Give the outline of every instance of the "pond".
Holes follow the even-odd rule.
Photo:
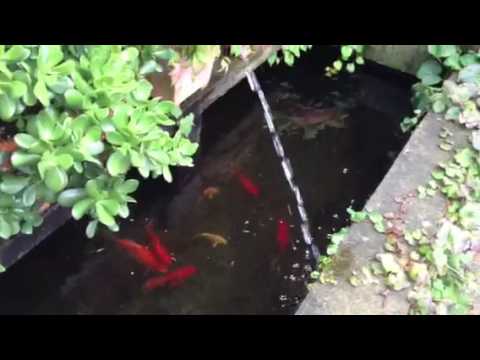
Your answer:
[[[138,203],[131,208],[131,219],[122,222],[119,233],[100,232],[92,241],[84,236],[85,222],[70,221],[0,277],[0,314],[293,314],[304,297],[311,267],[306,257],[307,249],[302,239],[296,205],[284,176],[263,117],[259,100],[244,81],[210,107],[202,116],[200,141],[201,147],[194,168],[175,171],[173,184],[150,180],[143,182],[136,196]],[[303,196],[316,244],[323,252],[328,244],[327,235],[348,224],[346,208],[360,209],[375,190],[408,139],[400,130],[400,120],[411,112],[409,91],[414,79],[374,64],[368,64],[353,75],[344,74],[334,81],[324,76],[324,68],[336,58],[337,50],[316,46],[292,68],[261,66],[257,75],[282,129],[281,138]],[[146,226],[150,222],[174,257],[172,269],[193,265],[198,272],[177,287],[160,287],[148,292],[143,291],[145,281],[156,275],[137,263],[115,243],[114,239],[129,239],[147,245]],[[280,218],[289,226],[289,243],[286,249],[279,248],[277,233]],[[219,235],[220,243],[211,242],[212,236],[198,236],[204,233]],[[247,180],[259,193],[245,187]]]

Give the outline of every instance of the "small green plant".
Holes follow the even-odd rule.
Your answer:
[[[327,66],[326,70],[326,74],[328,77],[332,77],[336,75],[344,69],[351,73],[355,72],[356,66],[365,64],[365,61],[363,55],[366,45],[342,45],[340,49],[341,54],[340,58],[333,62],[332,66]]]
[[[293,66],[295,59],[300,57],[302,52],[306,52],[312,48],[312,45],[282,45],[281,54],[282,52],[283,61],[289,66]],[[268,60],[269,65],[279,64],[281,62],[281,58],[278,55],[278,53],[273,53]]]
[[[448,120],[459,120],[465,123],[475,123],[478,117],[476,109],[471,99],[476,93],[480,80],[480,56],[478,52],[469,51],[465,52],[458,45],[429,45],[428,50],[432,57],[421,65],[416,76],[422,81],[413,87],[413,103],[415,107],[415,115],[404,119],[401,125],[402,131],[407,132],[415,127],[426,112],[432,111],[439,114],[445,114]],[[450,80],[444,81],[443,79],[449,77],[454,72],[459,72],[457,81]]]
[[[311,278],[319,281],[323,284],[329,284],[336,285],[337,283],[334,272],[334,268],[336,257],[338,254],[340,244],[344,241],[348,234],[348,228],[343,228],[335,233],[328,236],[330,240],[330,244],[327,248],[327,255],[323,255],[319,257],[317,269],[310,274]]]
[[[72,208],[72,215],[77,219],[87,214],[92,218],[87,230],[87,236],[94,236],[98,221],[113,231],[119,231],[115,217],[128,217],[128,204],[134,200],[128,195],[138,187],[138,181],[125,179],[131,169],[136,169],[144,178],[162,176],[167,181],[172,182],[170,166],[193,166],[192,156],[199,146],[188,139],[193,123],[193,115],[184,116],[174,103],[151,97],[153,87],[144,76],[152,71],[158,71],[159,67],[148,65],[159,52],[141,57],[139,48],[132,46],[65,46],[55,45],[25,46],[0,46],[1,107],[0,119],[14,123],[19,130],[13,138],[18,148],[10,157],[12,169],[1,174],[0,185],[1,197],[0,236],[7,239],[19,232],[29,233],[43,221],[38,210],[45,203],[58,203]]]

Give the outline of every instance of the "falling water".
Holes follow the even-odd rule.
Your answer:
[[[313,242],[313,238],[310,231],[310,227],[308,217],[304,206],[304,202],[298,186],[294,183],[293,176],[293,171],[289,160],[286,156],[278,134],[274,126],[272,112],[261,88],[257,78],[253,71],[247,71],[246,75],[251,89],[252,91],[257,93],[264,111],[264,117],[271,135],[276,153],[279,156],[285,176],[294,195],[297,203],[297,208],[302,222],[301,225],[304,241],[309,247],[313,256],[313,261],[315,264],[320,254],[318,249]]]

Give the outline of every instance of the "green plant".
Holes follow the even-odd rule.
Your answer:
[[[452,120],[462,119],[464,123],[475,123],[478,116],[477,111],[470,100],[475,94],[480,83],[480,56],[478,52],[464,51],[458,45],[429,45],[428,50],[432,57],[423,63],[417,72],[417,77],[422,81],[413,87],[415,112],[415,116],[405,118],[401,125],[402,131],[406,132],[414,128],[424,114],[430,111],[440,114],[446,113],[447,119]],[[444,78],[449,77],[452,72],[458,72],[458,77],[456,81],[451,80],[443,81]]]
[[[354,73],[357,65],[363,65],[365,62],[363,55],[366,45],[342,45],[340,49],[341,54],[340,58],[333,62],[332,66],[327,66],[326,71],[326,76],[331,77],[336,75],[345,68],[349,73]]]
[[[159,48],[126,46],[62,46],[58,45],[22,46],[0,46],[0,119],[17,124],[18,131],[14,137],[18,148],[10,157],[12,169],[1,175],[0,194],[2,198],[0,224],[2,228],[0,236],[6,239],[20,232],[31,233],[33,227],[41,223],[39,209],[43,203],[58,203],[72,208],[72,215],[77,219],[88,214],[92,219],[87,228],[87,236],[93,236],[99,222],[113,231],[119,230],[115,217],[128,217],[128,203],[135,201],[128,195],[138,187],[137,181],[125,179],[131,169],[136,169],[143,177],[162,176],[167,181],[172,181],[171,166],[193,166],[192,157],[199,146],[188,139],[193,123],[193,115],[183,117],[179,108],[174,103],[151,97],[153,87],[144,75],[161,70],[161,66],[153,66],[152,62],[165,55]]]
[[[315,280],[317,280],[324,284],[330,284],[335,285],[337,282],[335,278],[334,269],[336,258],[338,254],[340,244],[344,241],[348,234],[348,228],[343,228],[335,233],[329,235],[330,243],[327,249],[327,255],[321,255],[318,261],[317,269],[310,274],[310,277]]]
[[[302,52],[305,52],[311,49],[312,45],[282,45],[281,51],[283,60],[288,66],[292,66],[294,63],[296,58],[300,57]],[[281,62],[281,58],[278,55],[278,53],[273,53],[268,60],[269,65],[279,64]]]

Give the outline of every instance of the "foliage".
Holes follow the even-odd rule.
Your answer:
[[[458,45],[429,45],[428,50],[432,57],[423,63],[417,72],[417,77],[422,81],[413,87],[413,102],[416,109],[414,116],[405,118],[401,125],[402,131],[406,132],[414,128],[426,112],[432,111],[439,114],[445,113],[447,120],[459,120],[469,126],[474,126],[479,117],[471,98],[476,94],[480,81],[480,54],[472,51],[464,52]],[[458,71],[457,81],[449,80],[443,82],[443,79]]]
[[[118,218],[129,217],[129,204],[135,201],[131,196],[138,186],[138,181],[127,177],[137,171],[142,178],[161,177],[168,182],[172,181],[172,166],[193,166],[193,156],[199,146],[188,138],[194,123],[193,115],[183,115],[179,105],[194,92],[208,84],[215,61],[239,57],[246,59],[255,49],[250,45],[0,45],[0,120],[13,125],[17,130],[13,138],[16,149],[12,152],[0,151],[0,238],[8,239],[19,233],[30,234],[42,221],[41,213],[46,205],[58,203],[63,206],[72,208],[72,217],[79,219],[87,216],[91,219],[86,230],[88,237],[94,236],[99,224],[118,232]],[[153,95],[153,86],[148,77],[160,72],[169,73],[175,92],[173,102]],[[310,46],[286,45],[282,48],[285,61],[289,64]]]
[[[319,257],[317,269],[310,274],[311,278],[319,281],[324,284],[331,284],[335,285],[337,283],[335,279],[334,272],[334,267],[336,258],[338,254],[340,244],[344,241],[348,234],[348,228],[343,228],[337,232],[328,236],[330,240],[330,244],[327,248],[327,255],[323,255]]]
[[[125,179],[130,169],[136,169],[144,178],[161,176],[167,181],[172,181],[170,166],[193,166],[192,157],[198,146],[187,139],[193,125],[193,115],[184,116],[174,103],[151,97],[153,87],[144,75],[162,68],[150,64],[160,55],[158,51],[140,55],[142,47],[116,45],[110,46],[73,46],[47,45],[33,46],[0,46],[1,120],[15,124],[19,130],[13,138],[18,148],[10,157],[12,170],[1,174],[0,191],[1,201],[0,236],[6,240],[19,232],[28,234],[41,223],[39,208],[45,203],[59,202],[62,206],[72,207],[72,214],[77,220],[87,214],[92,218],[86,234],[93,237],[98,221],[113,231],[119,230],[115,217],[128,217],[128,203],[135,201],[129,196],[138,186],[138,181]]]
[[[332,66],[328,66],[326,69],[326,76],[331,77],[336,75],[345,68],[349,73],[354,73],[357,65],[364,65],[365,61],[363,56],[366,45],[342,45],[340,49],[341,54],[340,58],[333,62]]]
[[[300,57],[302,52],[306,52],[312,48],[312,45],[282,45],[281,52],[282,57],[284,62],[289,66],[293,66],[295,59]],[[281,58],[279,57],[278,53],[273,53],[268,60],[269,65],[279,64],[281,62]]]
[[[480,82],[480,55],[472,51],[463,52],[460,47],[453,45],[430,45],[428,49],[433,58],[424,63],[420,68],[417,75],[422,82],[414,86],[417,103],[417,115],[431,111],[442,115],[446,121],[456,121],[468,128],[472,129],[471,145],[461,149],[457,149],[452,159],[447,163],[440,163],[426,186],[420,186],[418,190],[420,199],[434,195],[439,191],[448,201],[448,210],[436,233],[432,235],[424,229],[417,229],[413,231],[404,231],[402,237],[394,238],[396,246],[386,247],[388,253],[378,254],[377,274],[383,276],[387,286],[396,291],[409,288],[407,297],[411,304],[411,314],[468,314],[472,309],[474,297],[480,295],[478,266],[473,259],[478,256],[480,227],[480,147],[479,138],[480,118],[479,114]],[[448,138],[452,133],[444,127],[440,134],[442,150],[450,151],[454,148]]]

